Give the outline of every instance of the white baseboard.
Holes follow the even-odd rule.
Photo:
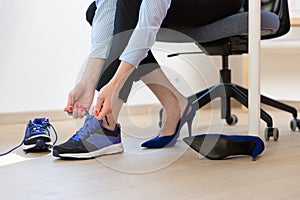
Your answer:
[[[46,117],[50,119],[50,121],[70,120],[71,118],[66,115],[63,111],[59,110],[53,110],[49,111],[42,111],[26,112],[22,112],[4,113],[0,113],[0,125],[19,124],[25,124],[30,120],[36,118],[41,118]]]
[[[72,118],[66,114],[66,113],[61,110],[52,110],[48,111],[44,110],[46,111],[21,112],[1,113],[0,114],[0,125],[19,124],[25,124],[30,120],[36,118],[42,118],[44,117],[49,118],[50,121],[57,121],[72,120]],[[125,115],[129,113],[132,115],[139,115],[151,112],[152,114],[158,113],[161,108],[161,106],[157,104],[152,104],[154,105],[137,105],[129,106],[125,105],[122,109],[120,114],[121,114]]]

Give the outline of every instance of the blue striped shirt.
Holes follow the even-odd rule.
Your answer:
[[[143,0],[140,9],[138,22],[129,41],[127,46],[124,51],[120,57],[120,60],[124,61],[138,68],[139,63],[147,56],[148,52],[154,43],[158,31],[166,15],[171,3],[171,0]],[[90,57],[98,58],[102,58],[106,59],[110,50],[113,33],[114,21],[115,17],[116,5],[117,0],[96,0],[97,9],[93,21],[91,39],[91,48]]]

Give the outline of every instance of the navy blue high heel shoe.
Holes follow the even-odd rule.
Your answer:
[[[195,109],[192,104],[189,101],[183,113],[182,117],[178,123],[176,128],[175,133],[169,136],[162,136],[160,137],[159,135],[141,144],[142,147],[153,148],[157,148],[170,147],[175,145],[181,129],[184,124],[187,123],[189,136],[191,136],[191,133],[192,123],[195,116]],[[191,107],[191,111],[188,115],[188,112]]]
[[[183,138],[183,141],[187,144],[194,150],[198,153],[209,159],[216,160],[220,160],[225,158],[229,156],[240,155],[251,155],[253,160],[256,160],[257,156],[263,152],[265,147],[263,142],[258,136],[237,135],[231,136],[233,135],[211,134],[202,134],[196,136]]]

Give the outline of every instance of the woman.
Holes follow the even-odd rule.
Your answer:
[[[155,40],[157,32],[162,25],[166,27],[170,25],[183,26],[197,26],[209,23],[237,12],[238,12],[245,0],[229,0],[225,1],[213,0],[98,0],[87,10],[92,14],[87,16],[93,16],[93,5],[97,7],[92,21],[92,46],[90,55],[84,72],[79,83],[74,88],[69,95],[66,111],[72,114],[74,118],[83,117],[92,104],[95,89],[100,90],[92,116],[88,116],[83,127],[65,143],[54,147],[53,155],[65,158],[90,158],[106,154],[118,153],[123,151],[120,134],[120,126],[117,122],[119,112],[129,93],[132,81],[141,79],[157,97],[164,108],[166,115],[166,120],[158,136],[142,144],[143,147],[152,148],[159,148],[175,145],[181,128],[186,122],[191,126],[195,113],[190,103],[168,80],[165,75],[160,69],[150,50]]]

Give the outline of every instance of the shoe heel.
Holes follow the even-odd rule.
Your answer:
[[[187,120],[188,132],[190,138],[192,134],[192,125],[194,117],[190,120],[188,122]]]
[[[44,149],[42,150],[47,149],[48,149],[48,148],[44,140],[40,139],[39,138],[36,142],[36,147],[35,145],[36,149]]]
[[[262,140],[258,137],[255,138],[256,144],[252,152],[252,160],[255,161],[256,161],[257,156],[263,152],[265,148],[265,146]]]
[[[194,109],[193,105],[191,105],[192,109],[188,117],[188,119],[186,119],[186,121],[188,128],[188,132],[190,138],[192,135],[192,124],[195,117],[195,107]]]

